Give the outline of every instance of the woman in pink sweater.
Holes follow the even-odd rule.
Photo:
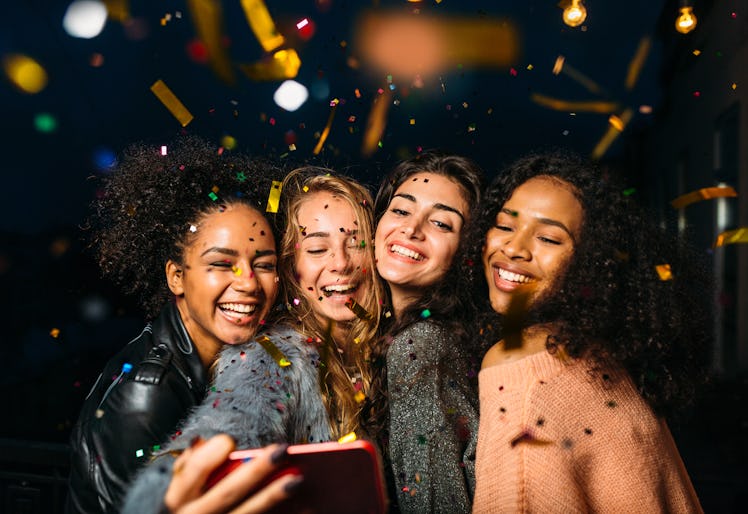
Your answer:
[[[700,504],[664,418],[692,401],[697,384],[704,378],[711,337],[709,280],[690,252],[659,230],[654,219],[646,218],[618,185],[578,158],[557,152],[522,158],[502,173],[487,191],[474,246],[482,253],[474,258],[473,274],[485,273],[475,284],[491,305],[485,309],[499,319],[485,319],[484,333],[492,337],[479,374],[480,420],[477,454],[474,512],[701,512]],[[501,334],[490,329],[501,326]]]

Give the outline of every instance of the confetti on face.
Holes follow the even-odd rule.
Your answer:
[[[346,300],[345,304],[350,310],[354,312],[359,319],[366,321],[372,320],[372,316],[360,305],[351,297]]]

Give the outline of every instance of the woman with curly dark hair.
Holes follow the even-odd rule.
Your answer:
[[[483,172],[468,158],[429,151],[398,164],[383,181],[375,200],[375,211],[378,221],[375,236],[377,271],[387,286],[392,309],[390,318],[385,318],[383,354],[375,361],[376,393],[367,420],[369,429],[379,440],[391,467],[390,494],[393,508],[405,512],[470,512],[474,483],[474,445],[469,444],[477,428],[477,393],[471,368],[470,299],[466,280],[454,264],[464,258],[464,234],[480,197]]]
[[[477,293],[489,301],[486,311],[498,314],[497,320],[485,316],[483,328],[502,326],[485,356],[479,376],[481,416],[477,450],[475,512],[700,512],[700,505],[664,418],[693,400],[697,385],[705,378],[707,357],[712,337],[707,276],[692,253],[653,224],[613,180],[579,158],[559,152],[526,156],[508,167],[487,190],[472,240],[475,250],[482,249],[483,279],[476,282]]]
[[[69,512],[110,512],[118,509],[128,481],[158,445],[165,441],[188,411],[203,399],[209,379],[209,369],[221,347],[249,341],[269,314],[278,292],[276,241],[264,211],[274,169],[265,162],[233,154],[219,153],[217,148],[201,140],[187,137],[168,147],[165,156],[158,146],[135,145],[128,149],[111,174],[105,177],[103,191],[95,203],[91,241],[104,275],[127,292],[139,298],[145,314],[153,321],[108,363],[86,399],[71,438],[72,465],[68,506]]]

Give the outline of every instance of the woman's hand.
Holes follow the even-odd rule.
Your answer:
[[[184,451],[174,463],[172,480],[164,498],[164,503],[169,512],[177,514],[216,513],[247,514],[262,513],[290,497],[304,479],[299,475],[284,475],[261,487],[260,486],[272,473],[279,469],[286,456],[287,445],[271,445],[262,450],[257,456],[242,464],[224,477],[208,490],[203,490],[211,472],[224,463],[235,446],[234,442],[228,435],[217,435],[206,441],[201,441]]]

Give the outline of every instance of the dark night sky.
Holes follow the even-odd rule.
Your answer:
[[[196,33],[184,2],[130,0],[130,12],[144,32],[135,40],[123,24],[109,19],[102,34],[89,40],[67,36],[61,22],[68,0],[30,0],[7,3],[0,21],[0,54],[23,53],[36,59],[50,75],[47,87],[35,96],[21,93],[4,78],[0,83],[4,193],[0,230],[27,233],[81,223],[92,194],[93,154],[103,148],[118,152],[132,140],[166,143],[182,128],[148,89],[156,79],[163,79],[196,117],[184,130],[218,141],[226,133],[238,139],[237,150],[278,156],[287,152],[283,134],[294,129],[298,148],[290,157],[300,162],[310,157],[317,133],[326,125],[331,98],[342,100],[320,161],[348,170],[366,182],[377,183],[376,168],[386,167],[420,147],[441,147],[475,157],[491,175],[505,162],[535,147],[564,145],[588,154],[607,127],[607,115],[557,112],[535,105],[530,99],[531,91],[569,100],[599,99],[567,76],[551,74],[556,57],[563,53],[568,63],[599,83],[613,97],[637,109],[642,104],[657,106],[659,50],[656,40],[634,92],[625,92],[623,84],[627,66],[642,36],[651,35],[664,2],[647,0],[616,2],[588,0],[586,30],[563,26],[560,9],[554,1],[426,1],[416,4],[399,1],[363,2],[331,0],[329,10],[319,9],[315,0],[266,2],[281,32],[294,42],[303,62],[297,80],[312,88],[326,84],[330,95],[309,101],[296,112],[288,113],[273,104],[272,93],[280,82],[256,83],[237,73],[238,83],[231,88],[219,80],[206,65],[191,61],[185,49]],[[419,5],[422,12],[445,18],[455,16],[508,18],[519,28],[521,53],[512,68],[477,69],[469,64],[426,79],[424,87],[405,92],[409,83],[399,82],[394,98],[401,101],[390,109],[383,146],[370,160],[360,157],[361,138],[373,95],[385,82],[385,74],[365,68],[351,69],[346,60],[356,50],[340,43],[352,41],[356,18],[367,9],[391,7],[406,11]],[[237,2],[223,2],[227,48],[233,62],[252,62],[263,54]],[[34,129],[33,117],[42,111],[52,114],[58,121],[57,131],[46,135]],[[295,23],[306,16],[316,23],[316,33],[310,41],[294,40]],[[649,123],[652,115],[636,114],[632,127]],[[89,60],[97,52],[105,58],[102,67],[92,67]],[[622,146],[618,140],[607,155],[615,156]],[[159,22],[168,12],[173,17],[164,27]],[[363,93],[360,100],[354,96],[356,87]]]

